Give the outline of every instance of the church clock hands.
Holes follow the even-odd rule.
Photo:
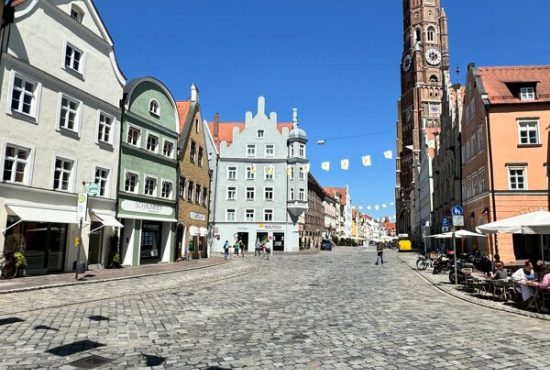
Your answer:
[[[431,48],[426,51],[425,56],[427,63],[431,65],[438,65],[441,61],[441,54],[438,50]]]
[[[412,63],[412,59],[410,55],[406,55],[403,60],[403,64],[402,67],[404,72],[408,72],[410,68]]]

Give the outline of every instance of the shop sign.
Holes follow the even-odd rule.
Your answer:
[[[134,201],[124,200],[121,204],[122,210],[129,211],[141,213],[161,215],[170,215],[173,213],[173,209],[174,208],[160,205]]]
[[[282,230],[282,226],[280,225],[261,224],[260,225],[259,223],[259,227],[260,229],[271,230]]]
[[[191,211],[190,214],[191,219],[203,221],[207,220],[206,219],[206,215],[204,214],[199,213]]]
[[[79,220],[86,221],[87,219],[87,200],[88,195],[86,193],[82,193],[78,195],[77,210],[77,221],[81,221]]]

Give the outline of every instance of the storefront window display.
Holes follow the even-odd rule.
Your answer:
[[[160,256],[161,252],[160,248],[161,244],[161,235],[162,223],[158,222],[143,221],[142,225],[141,236],[140,264],[152,263],[156,263],[160,261]]]

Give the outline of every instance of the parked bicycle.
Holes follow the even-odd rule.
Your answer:
[[[0,261],[0,263],[1,277],[5,279],[11,279],[18,275],[18,270],[15,257],[4,256]]]
[[[417,259],[416,264],[417,269],[422,271],[427,269],[428,268],[433,268],[433,262],[431,258],[429,253],[425,255],[423,255],[419,254]]]

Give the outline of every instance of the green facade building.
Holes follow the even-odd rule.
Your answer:
[[[124,225],[121,237],[122,264],[135,266],[148,263],[169,262],[174,261],[174,237],[177,220],[176,213],[177,161],[177,144],[179,136],[179,119],[175,102],[170,92],[162,82],[150,77],[133,79],[124,89],[122,123],[121,147],[118,196],[118,216]]]

